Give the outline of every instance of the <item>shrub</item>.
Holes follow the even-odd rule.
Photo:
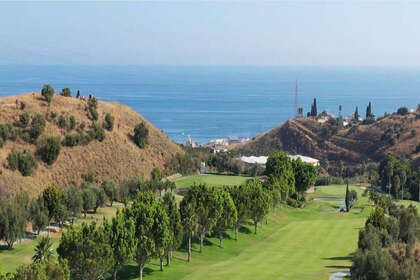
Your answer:
[[[31,175],[32,171],[35,166],[35,161],[32,155],[29,150],[24,150],[23,152],[19,153],[17,153],[17,158],[18,164],[17,168],[23,176],[27,176]]]
[[[411,136],[414,137],[417,135],[417,131],[414,129],[412,130],[411,131]]]
[[[58,157],[61,147],[60,139],[57,137],[49,137],[42,140],[39,146],[38,152],[40,155],[43,161],[47,163],[49,165],[53,164]]]
[[[58,123],[57,123],[60,128],[65,129],[67,126],[67,120],[65,116],[64,115],[60,115],[60,117],[58,119]]]
[[[54,90],[51,85],[47,84],[48,85],[44,85],[41,92],[42,96],[45,98],[49,105],[51,102],[52,98],[54,94]]]
[[[104,124],[103,123],[104,128],[110,131],[112,131],[114,126],[114,118],[111,114],[107,113],[105,117]]]
[[[19,153],[12,151],[12,153],[11,151],[7,157],[7,160],[9,169],[13,170],[17,170],[19,166],[19,162],[18,159]]]
[[[93,122],[91,128],[88,133],[91,138],[91,139],[95,139],[101,142],[105,139],[105,133],[104,129],[100,125],[95,122]]]
[[[0,137],[4,142],[8,139],[9,133],[9,126],[8,128],[7,124],[0,124]]]
[[[65,146],[71,147],[76,146],[81,143],[81,136],[78,134],[67,134],[64,139],[63,144]]]
[[[30,127],[29,133],[32,139],[37,139],[43,132],[45,128],[45,121],[42,115],[38,114],[34,115],[36,116],[33,116],[31,124],[31,129]]]
[[[407,107],[400,107],[399,109],[398,107],[397,114],[399,115],[403,115],[403,116],[408,114],[409,112]]]
[[[76,125],[76,121],[74,116],[72,114],[69,119],[69,130],[71,130],[75,129]]]
[[[20,129],[17,127],[13,127],[9,132],[9,136],[8,138],[13,141],[16,141],[18,137],[19,137],[21,133],[21,129]]]
[[[50,113],[50,117],[51,119],[55,119],[57,115],[58,114],[54,111],[51,111]]]
[[[89,113],[90,118],[93,120],[98,120],[97,103],[98,105],[97,99],[93,97],[88,100],[88,104],[87,108]]]
[[[420,142],[416,147],[415,151],[417,152],[415,153],[419,153],[420,151]]]
[[[21,115],[20,113],[19,120],[23,127],[27,127],[28,123],[29,125],[30,120],[30,116],[27,112],[23,112]]]
[[[139,146],[141,148],[145,148],[148,142],[148,139],[147,141],[149,131],[144,122],[140,122],[142,123],[136,125],[134,129],[134,140],[138,147]]]
[[[26,105],[26,103],[24,102],[20,102],[20,109],[23,110],[25,109]]]
[[[68,88],[63,88],[60,94],[62,96],[67,97],[71,97],[71,90]]]
[[[4,140],[0,137],[0,148],[2,148],[4,144]]]

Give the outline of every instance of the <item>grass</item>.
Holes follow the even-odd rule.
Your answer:
[[[253,279],[327,279],[331,273],[346,270],[351,263],[351,255],[357,247],[358,230],[362,227],[369,210],[365,203],[367,199],[363,197],[351,213],[339,213],[335,210],[341,203],[328,201],[315,201],[308,203],[304,209],[296,209],[283,205],[278,210],[277,216],[269,215],[268,224],[264,222],[257,235],[253,235],[253,225],[247,225],[240,230],[239,241],[232,240],[233,232],[229,232],[224,242],[223,248],[218,247],[218,238],[211,237],[206,240],[206,245],[202,253],[198,252],[198,241],[193,242],[192,263],[186,263],[186,253],[184,249],[174,252],[174,259],[169,267],[165,267],[163,272],[159,272],[159,263],[155,259],[145,267],[145,279],[157,280],[164,279],[184,280],[205,279],[238,279],[242,280]],[[30,262],[35,242],[29,241],[15,247],[12,251],[0,251],[0,262],[4,271],[14,271],[17,266],[24,262]],[[345,186],[330,186],[316,189],[314,196],[344,197]],[[138,279],[138,270],[134,262],[124,267],[117,278],[127,280]],[[97,215],[112,215],[113,211],[108,211],[106,207]],[[357,192],[363,192],[358,187]]]
[[[189,187],[195,183],[205,183],[211,186],[237,185],[244,183],[249,179],[252,179],[252,177],[234,176],[217,175],[211,174],[207,174],[203,175],[193,175],[180,178],[175,180],[176,188],[182,188]]]

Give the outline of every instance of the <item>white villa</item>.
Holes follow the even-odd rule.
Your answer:
[[[252,156],[246,157],[248,156],[243,156],[239,158],[241,161],[252,164],[258,164],[265,165],[267,161],[268,157],[266,156]],[[302,162],[309,163],[315,166],[318,166],[319,164],[319,160],[310,157],[299,155],[287,155],[293,160],[297,160],[298,158],[301,159]]]

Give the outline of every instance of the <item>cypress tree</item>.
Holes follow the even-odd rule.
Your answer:
[[[350,204],[349,189],[348,181],[347,180],[346,193],[345,198],[346,212],[349,212]]]
[[[354,120],[356,121],[360,120],[359,119],[358,106],[357,108],[357,105],[355,111],[354,116]]]

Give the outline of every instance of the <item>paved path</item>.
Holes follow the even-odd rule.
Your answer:
[[[337,272],[331,275],[329,279],[330,280],[343,280],[345,276],[350,275],[350,272],[348,271],[345,271],[341,272]]]

